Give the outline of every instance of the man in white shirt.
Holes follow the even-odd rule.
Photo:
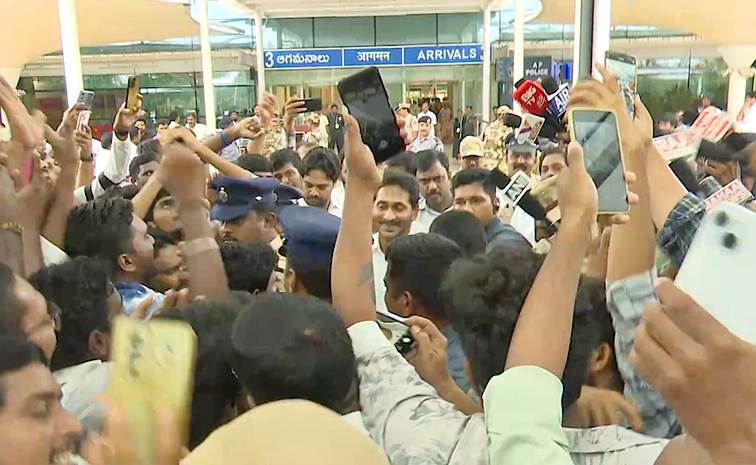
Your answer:
[[[411,234],[412,225],[418,213],[419,190],[416,180],[409,174],[396,170],[389,170],[385,172],[382,184],[376,195],[373,207],[373,222],[377,227],[378,232],[373,235],[373,268],[375,283],[376,306],[379,311],[387,312],[387,307],[384,299],[386,291],[384,279],[387,269],[387,261],[384,253],[390,241],[397,237]]]
[[[212,135],[207,126],[197,121],[197,115],[193,112],[191,112],[186,115],[186,120],[187,122],[186,127],[190,129],[194,133],[196,138],[200,141],[204,140],[207,136]]]
[[[740,127],[741,132],[748,133],[756,133],[756,104],[756,92],[751,92],[747,94],[745,103],[737,118],[740,123],[741,129]]]
[[[341,172],[338,158],[331,150],[317,146],[309,152],[302,161],[303,167],[303,191],[305,195],[304,200],[305,204],[328,212],[337,217],[341,217],[342,207],[338,200],[338,196],[334,199],[333,192],[337,186]]]
[[[427,151],[422,151],[416,154],[417,171],[416,176],[422,198],[419,203],[417,222],[429,229],[434,219],[452,208],[453,200],[450,183],[450,170],[449,159],[443,152]]]
[[[424,116],[427,116],[430,120],[431,125],[430,134],[431,136],[435,136],[435,127],[438,122],[437,116],[434,112],[429,109],[429,102],[426,100],[421,103],[421,111],[417,114],[418,120]]]

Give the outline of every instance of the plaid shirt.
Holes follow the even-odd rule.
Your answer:
[[[686,194],[677,204],[668,217],[663,228],[658,234],[658,244],[668,255],[676,267],[680,267],[703,217],[706,211],[706,207],[704,201],[692,194]]]
[[[633,367],[628,360],[628,355],[634,344],[635,330],[642,320],[644,309],[658,304],[653,285],[656,275],[654,271],[649,271],[643,274],[634,275],[607,285],[607,307],[611,315],[615,333],[615,355],[619,371],[625,383],[624,395],[636,404],[643,419],[643,434],[661,438],[672,438],[681,433],[681,427],[675,413],[661,396],[640,376],[634,373]]]

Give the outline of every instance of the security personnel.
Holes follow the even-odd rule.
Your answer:
[[[278,253],[282,243],[279,233],[276,212],[277,207],[287,202],[291,205],[302,193],[289,186],[283,189],[277,180],[270,178],[239,179],[228,177],[218,177],[210,184],[215,193],[215,199],[211,212],[212,219],[221,221],[220,239],[225,242],[249,243],[254,242],[267,242]],[[278,265],[279,270],[276,274],[276,289],[283,289],[283,272],[286,268],[286,262],[279,252]],[[278,201],[276,191],[281,192],[282,201]],[[299,192],[293,194],[290,189]]]
[[[511,128],[504,125],[503,120],[504,116],[512,110],[506,106],[502,106],[497,109],[496,115],[497,119],[487,127],[484,133],[484,139],[485,162],[486,168],[493,168],[498,167],[505,158],[505,144],[506,136],[511,133]]]
[[[282,209],[280,213],[280,223],[283,229],[284,237],[284,247],[282,251],[287,259],[287,266],[285,276],[286,291],[305,296],[312,296],[331,302],[331,267],[333,253],[340,225],[340,218],[314,207],[291,206]]]
[[[321,128],[321,119],[319,114],[313,113],[308,119],[310,127],[310,132],[306,133],[304,138],[304,142],[316,145],[324,148],[328,148],[329,138],[325,128]]]
[[[483,168],[483,157],[485,156],[485,152],[483,142],[478,137],[472,136],[467,136],[460,142],[458,159],[460,164],[461,169],[478,168]]]

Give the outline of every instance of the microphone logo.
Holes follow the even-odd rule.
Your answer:
[[[532,105],[535,99],[536,88],[534,87],[530,87],[524,92],[522,97],[524,102],[529,105]]]

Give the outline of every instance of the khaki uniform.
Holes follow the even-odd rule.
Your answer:
[[[263,146],[263,156],[269,157],[273,152],[284,149],[286,148],[288,143],[287,139],[287,135],[285,131],[282,127],[278,127],[274,130],[266,134]]]
[[[304,138],[304,142],[311,143],[324,148],[328,148],[329,138],[328,133],[319,128],[318,130],[307,133]]]
[[[484,133],[484,154],[485,152],[484,163],[485,167],[491,169],[498,167],[506,172],[506,165],[505,158],[506,156],[505,141],[506,136],[511,132],[511,128],[504,125],[501,120],[497,120],[487,127]]]
[[[276,236],[269,244],[276,252],[278,261],[274,273],[275,278],[274,287],[276,292],[285,293],[286,291],[284,281],[287,263],[286,258],[279,254],[279,250],[283,245],[283,241],[280,236]]]

